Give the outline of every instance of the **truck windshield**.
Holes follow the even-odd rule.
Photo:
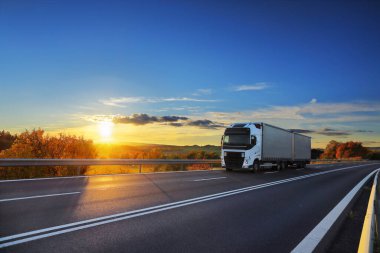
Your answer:
[[[230,146],[245,146],[250,145],[250,136],[248,135],[230,134],[232,135],[224,135],[223,141],[223,145]]]

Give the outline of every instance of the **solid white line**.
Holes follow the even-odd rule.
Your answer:
[[[99,177],[120,176],[132,176],[141,175],[162,174],[182,173],[199,172],[207,172],[220,171],[218,170],[192,170],[190,171],[178,171],[162,172],[158,172],[138,173],[132,173],[128,174],[124,173],[116,174],[106,174],[98,175],[78,176],[74,176],[56,177],[40,178],[20,179],[4,180],[0,180],[0,183],[20,182],[25,181],[31,181],[50,180],[69,179],[84,178]]]
[[[0,244],[0,248],[6,247],[19,244],[26,242],[71,232],[105,224],[144,215],[163,211],[189,205],[212,200],[242,193],[272,186],[303,179],[316,176],[350,169],[367,165],[359,165],[327,171],[315,173],[267,183],[238,189],[204,196],[186,200],[179,201],[132,211],[100,217],[82,221],[36,230],[4,237],[0,238],[0,242],[1,242],[28,236],[30,237]],[[40,235],[36,235],[45,232],[49,232]],[[54,231],[54,230],[62,229],[58,231]],[[35,234],[36,236],[30,236]]]
[[[22,197],[6,199],[0,199],[0,202],[4,202],[20,200],[30,199],[39,198],[50,197],[66,195],[79,194],[82,192],[69,192],[67,193],[52,194],[44,195],[38,195],[34,196]]]
[[[196,182],[200,181],[204,181],[215,180],[227,178],[228,177],[216,177],[212,178],[207,178],[192,180]]]
[[[378,170],[373,171],[369,174],[362,180],[342,199],[328,214],[302,241],[290,252],[294,253],[312,253],[339,217],[358,192],[369,179],[373,174],[380,170],[380,169],[376,169]]]

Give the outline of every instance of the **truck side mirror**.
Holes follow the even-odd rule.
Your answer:
[[[251,145],[254,146],[255,146],[257,141],[256,136],[252,135],[251,138]]]

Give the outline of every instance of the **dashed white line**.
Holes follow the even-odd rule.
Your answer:
[[[128,174],[124,173],[114,174],[107,174],[93,175],[73,176],[56,177],[38,178],[19,179],[1,180],[0,179],[0,183],[6,183],[17,182],[30,181],[51,180],[71,179],[86,178],[106,177],[121,176],[131,176],[142,175],[161,174],[182,173],[203,172],[213,172],[222,171],[218,169],[214,169],[212,170],[199,170],[179,171],[158,172],[137,173],[132,173]]]
[[[215,180],[227,178],[228,177],[216,177],[212,178],[206,178],[193,180],[194,182],[203,181]]]
[[[52,194],[44,195],[40,195],[24,197],[13,198],[5,199],[0,199],[0,202],[4,202],[13,201],[29,199],[40,198],[51,197],[67,195],[79,194],[82,192],[68,192],[66,193]]]

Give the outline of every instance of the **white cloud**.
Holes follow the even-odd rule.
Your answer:
[[[112,97],[108,99],[103,99],[99,100],[99,102],[105,105],[117,107],[125,107],[125,104],[138,103],[153,103],[172,102],[217,102],[218,100],[201,99],[184,97],[179,97],[159,98],[137,97],[124,97],[112,98]]]
[[[379,111],[380,113],[380,103],[316,103],[314,104],[308,104],[300,106],[300,114],[307,114],[307,113],[316,115],[329,114],[340,114],[344,113],[365,112],[374,112]]]
[[[191,94],[194,96],[210,95],[212,92],[212,90],[210,89],[197,89],[195,93]]]
[[[308,103],[313,104],[317,103],[317,99],[316,98],[312,98],[310,102]]]
[[[273,106],[265,108],[259,108],[255,110],[236,112],[210,112],[206,113],[207,117],[212,120],[221,122],[228,124],[235,122],[257,121],[258,122],[263,121],[268,123],[277,124],[284,127],[292,128],[296,128],[303,124],[309,125],[314,124],[314,125],[339,124],[345,123],[347,125],[351,122],[360,122],[367,123],[371,122],[376,123],[380,123],[380,103],[374,102],[361,103],[353,102],[351,103],[326,103],[302,104],[291,106]]]
[[[242,85],[235,87],[235,91],[240,91],[257,90],[261,90],[265,89],[269,87],[267,83],[261,82],[262,83],[258,83],[251,85]]]
[[[177,98],[162,98],[157,100],[156,102],[173,102],[180,101],[197,102],[217,102],[218,100],[201,99],[192,98],[184,97],[181,97]]]
[[[126,107],[122,104],[135,103],[143,102],[144,98],[138,97],[121,97],[117,98],[112,98],[101,100],[98,101],[105,105],[119,107]]]

